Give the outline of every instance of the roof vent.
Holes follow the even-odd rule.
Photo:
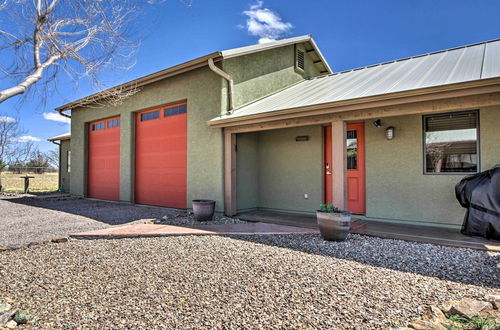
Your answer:
[[[297,49],[297,55],[296,53],[297,58],[297,62],[296,64],[298,69],[305,70],[305,53],[301,50]]]

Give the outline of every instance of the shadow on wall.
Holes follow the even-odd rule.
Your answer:
[[[348,240],[344,242],[329,242],[322,239],[319,234],[293,234],[289,235],[227,235],[227,237],[240,240],[322,256],[350,261],[380,268],[438,278],[442,280],[457,282],[472,285],[500,289],[500,274],[497,267],[500,262],[500,253],[494,253],[469,249],[448,247],[435,245],[372,237],[355,234],[350,234]]]
[[[41,199],[35,197],[25,196],[21,197],[7,198],[3,199],[3,201],[21,204],[33,207],[37,207],[82,216],[104,223],[111,225],[120,225],[143,219],[153,219],[160,218],[166,215],[177,213],[178,211],[174,209],[146,206],[140,206],[129,204],[125,204],[102,201],[90,200],[81,198],[77,198],[69,200]]]

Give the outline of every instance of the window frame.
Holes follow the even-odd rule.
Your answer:
[[[459,175],[464,176],[476,174],[481,172],[481,161],[480,138],[480,109],[469,109],[469,110],[447,111],[449,112],[427,114],[421,116],[422,126],[422,153],[423,158],[422,162],[423,166],[423,175]],[[438,115],[442,115],[462,113],[468,113],[476,113],[477,118],[476,135],[476,144],[477,164],[477,168],[475,172],[428,172],[427,169],[426,142],[426,118],[432,117]]]

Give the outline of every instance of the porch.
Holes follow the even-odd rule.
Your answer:
[[[390,239],[397,239],[401,240],[464,248],[468,248],[496,252],[500,252],[500,242],[479,237],[473,237],[465,236],[455,229],[416,225],[392,223],[384,221],[368,220],[364,217],[355,217],[354,215],[350,230],[351,233]],[[237,215],[237,218],[247,221],[268,223],[289,226],[294,226],[317,229],[316,217],[312,215],[295,214],[262,210],[246,212]]]

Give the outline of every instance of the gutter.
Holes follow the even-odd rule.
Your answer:
[[[69,118],[71,119],[71,115],[65,114],[64,111],[68,109],[56,109],[56,110],[60,115],[64,117]]]
[[[233,93],[234,89],[234,85],[232,77],[224,71],[217,67],[214,63],[213,58],[209,58],[208,61],[209,68],[215,73],[224,79],[228,82],[228,100],[229,110],[222,114],[229,114],[233,111],[234,107],[234,95]]]

